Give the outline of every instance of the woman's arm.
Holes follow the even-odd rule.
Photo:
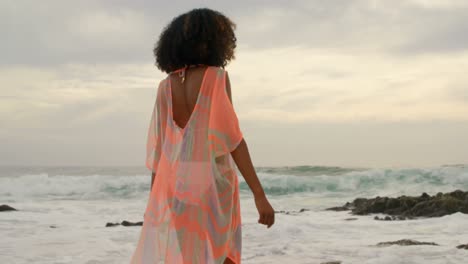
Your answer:
[[[266,196],[264,192],[263,188],[257,176],[256,172],[252,163],[250,155],[246,141],[243,138],[242,140],[235,150],[231,154],[239,170],[245,179],[255,198],[262,197]]]
[[[260,216],[258,222],[266,225],[270,228],[274,223],[274,215],[275,213],[266,196],[262,186],[259,180],[255,170],[249,153],[247,144],[244,138],[242,140],[235,150],[230,153],[232,157],[249,187],[253,193],[256,205],[258,211]],[[226,71],[226,91],[230,100],[232,105],[232,100],[230,82],[229,78]]]

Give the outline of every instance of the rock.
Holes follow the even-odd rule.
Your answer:
[[[340,264],[343,262],[339,261],[331,261],[327,262],[323,262],[320,264]]]
[[[106,223],[106,227],[111,227],[120,225],[125,226],[141,226],[143,225],[143,221],[137,222],[130,222],[126,220],[124,220],[120,223],[112,223],[110,222]]]
[[[374,219],[375,220],[387,221],[391,221],[406,220],[407,218],[403,216],[387,216],[383,217],[375,216]]]
[[[383,246],[398,245],[403,246],[420,245],[428,245],[439,246],[439,245],[433,242],[421,242],[413,240],[407,239],[403,239],[401,240],[386,242],[381,242],[376,245],[379,246]]]
[[[468,214],[468,193],[460,190],[456,190],[452,192],[444,194],[440,192],[433,196],[423,192],[421,196],[406,196],[404,195],[396,198],[382,197],[378,196],[374,198],[356,198],[352,203],[348,202],[342,206],[328,208],[325,210],[341,211],[350,210],[353,215],[365,215],[379,213],[388,215],[392,218],[388,219],[386,216],[384,220],[397,220],[414,219],[414,217],[438,217],[459,212]]]
[[[359,219],[357,218],[347,218],[343,220],[349,221],[353,221]]]
[[[287,211],[281,210],[279,211],[275,211],[275,213],[281,213],[289,215],[292,214],[290,215],[295,215],[306,211],[310,211],[310,209],[307,209],[303,208],[298,211]]]
[[[121,222],[121,225],[126,226],[142,226],[143,222],[142,221],[133,223],[125,220]]]
[[[51,225],[48,227],[52,228],[56,228],[56,226],[55,225]]]
[[[334,207],[328,208],[325,210],[338,211],[346,211],[351,210],[351,209],[345,206],[337,206],[339,207]]]
[[[468,244],[460,244],[462,245],[458,245],[457,248],[459,249],[463,249],[468,250]]]
[[[0,211],[16,211],[18,210],[8,205],[4,204],[3,204],[1,205],[0,206]]]

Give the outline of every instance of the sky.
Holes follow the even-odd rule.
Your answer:
[[[107,0],[95,1],[33,0],[1,0],[0,5],[0,109],[0,165],[83,166],[144,166],[146,137],[158,83],[166,75],[155,67],[152,50],[162,30],[172,18],[194,8],[207,7],[220,11],[236,23],[237,46],[234,59],[226,68],[230,76],[234,108],[255,166],[276,166],[313,165],[355,167],[421,167],[468,163],[468,20],[468,0],[385,0],[191,1]]]

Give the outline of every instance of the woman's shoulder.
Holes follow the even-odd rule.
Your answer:
[[[226,71],[223,67],[217,66],[208,66],[214,69],[216,71],[221,72],[225,72]]]
[[[216,77],[222,77],[226,76],[227,72],[228,71],[224,68],[219,66],[208,66],[208,71],[211,67],[212,72],[215,73]]]
[[[169,85],[168,81],[168,77],[166,77],[164,78],[159,80],[159,82],[157,86],[157,93],[158,95],[162,93],[168,86]]]

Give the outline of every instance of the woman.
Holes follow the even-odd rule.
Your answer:
[[[157,67],[168,74],[166,78],[160,82],[148,133],[146,167],[152,171],[151,190],[137,247],[131,259],[131,263],[210,264],[241,263],[241,223],[238,181],[234,161],[253,193],[255,203],[259,213],[258,223],[271,227],[274,222],[274,211],[267,199],[255,171],[232,104],[230,83],[228,73],[223,69],[233,57],[236,45],[235,24],[222,14],[206,8],[192,10],[175,18],[163,31],[154,50]]]

